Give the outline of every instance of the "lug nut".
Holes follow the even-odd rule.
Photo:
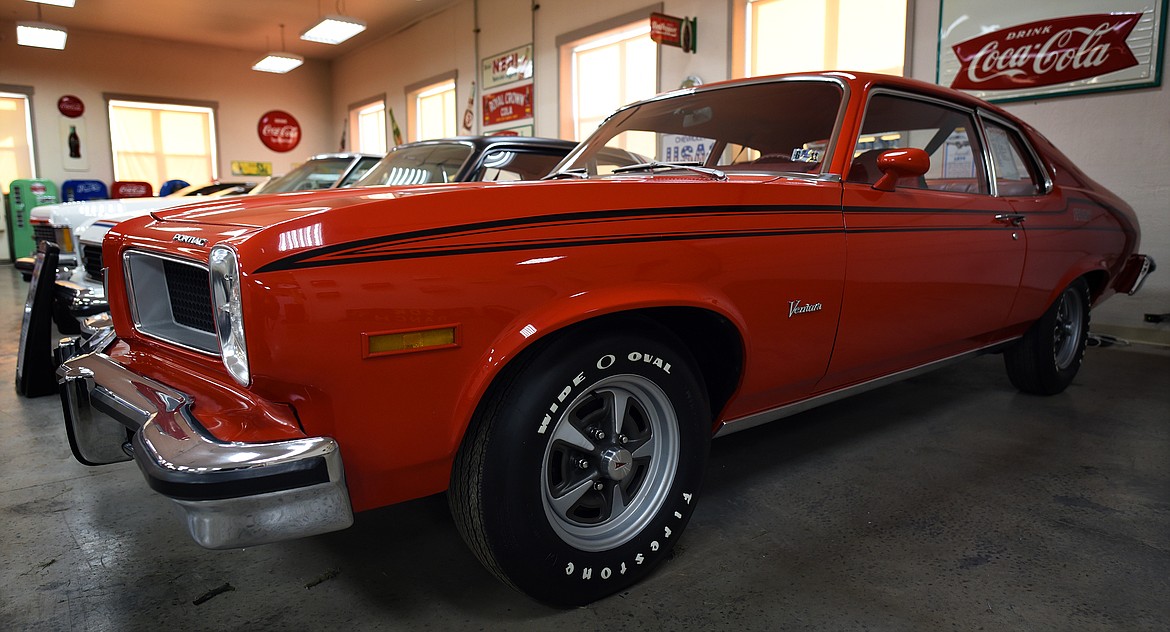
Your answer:
[[[600,482],[596,482],[594,485],[594,490],[597,491],[602,491],[604,488],[604,484]]]
[[[629,440],[628,439],[625,435],[619,435],[618,439],[621,444],[627,444]]]
[[[576,462],[577,468],[584,470],[589,468],[589,462],[585,459],[580,459]]]
[[[596,440],[600,441],[605,439],[606,435],[604,431],[598,428],[593,428],[590,432],[591,436]]]

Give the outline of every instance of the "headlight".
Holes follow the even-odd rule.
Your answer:
[[[240,285],[240,276],[235,253],[231,248],[220,246],[212,247],[210,255],[210,282],[213,304],[215,325],[220,346],[223,363],[235,380],[243,386],[251,384],[243,322]]]

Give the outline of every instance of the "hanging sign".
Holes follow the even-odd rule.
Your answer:
[[[296,118],[286,112],[278,110],[274,110],[266,113],[260,118],[257,129],[261,142],[270,149],[277,152],[288,152],[295,148],[299,143],[301,136],[301,128]]]
[[[1165,0],[1151,3],[1146,0],[1118,0],[1110,5],[1110,13],[1101,13],[1099,3],[1086,0],[1066,0],[1060,3],[1020,3],[1016,0],[945,0],[941,14],[938,82],[995,102],[1159,85],[1163,40],[1162,17],[1166,7]]]
[[[533,85],[530,83],[522,86],[497,91],[483,96],[482,109],[484,127],[533,117]]]
[[[481,60],[481,88],[486,91],[498,86],[526,79],[531,79],[533,75],[533,64],[532,45],[530,44],[495,55],[487,57]]]
[[[65,95],[60,97],[57,103],[58,111],[63,115],[70,118],[77,118],[83,115],[85,110],[84,104],[80,98],[72,95]]]
[[[681,48],[685,52],[696,53],[697,18],[677,17],[653,12],[650,16],[651,39],[657,43]]]

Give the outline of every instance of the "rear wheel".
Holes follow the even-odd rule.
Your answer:
[[[487,397],[457,456],[448,497],[461,534],[485,566],[505,582],[543,602],[562,607],[582,605],[632,585],[668,556],[693,512],[706,460],[710,434],[710,413],[699,376],[682,344],[652,330],[640,329],[618,334],[567,336],[529,352]]]
[[[1081,365],[1086,347],[1089,323],[1089,295],[1087,283],[1082,279],[1078,279],[1064,290],[1056,301],[1016,344],[1004,351],[1005,364],[1010,381],[1021,391],[1034,394],[1050,395],[1062,392],[1073,380]]]

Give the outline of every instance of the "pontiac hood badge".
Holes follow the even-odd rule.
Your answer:
[[[172,241],[190,244],[202,247],[206,246],[209,240],[184,234],[175,234],[172,239]]]

